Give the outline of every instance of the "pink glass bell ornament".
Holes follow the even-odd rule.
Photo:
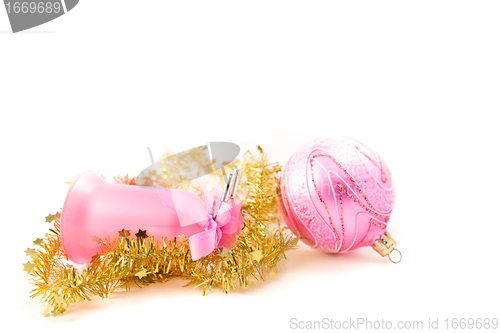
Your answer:
[[[303,146],[291,157],[282,171],[278,193],[281,214],[287,225],[304,243],[328,253],[341,253],[365,246],[371,246],[383,257],[388,256],[391,261],[400,262],[401,254],[395,247],[396,243],[386,229],[393,208],[395,197],[393,184],[388,167],[376,152],[359,142],[345,138],[318,139]],[[394,250],[400,253],[399,260],[392,260],[390,255]]]
[[[240,202],[233,200],[239,180],[239,170],[236,170],[229,178],[223,193],[216,190],[209,191],[199,182],[204,195],[205,202],[195,194],[189,191],[163,188],[155,183],[156,188],[146,188],[134,185],[112,184],[107,182],[95,171],[86,171],[74,180],[67,194],[61,214],[61,239],[63,248],[69,260],[76,264],[88,264],[97,250],[97,244],[93,241],[94,237],[111,239],[116,238],[120,229],[147,231],[147,235],[159,240],[163,237],[170,239],[182,235],[188,238],[192,259],[197,260],[209,254],[216,248],[223,247],[232,248],[243,226],[243,218],[240,212]]]

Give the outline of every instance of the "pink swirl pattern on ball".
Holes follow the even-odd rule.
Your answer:
[[[363,246],[370,246],[382,235],[386,233],[386,226],[393,208],[395,196],[390,172],[383,160],[373,150],[358,142],[344,137],[334,139],[318,139],[300,148],[291,158],[283,170],[281,182],[281,189],[283,204],[291,229],[313,246],[329,253],[340,253]]]

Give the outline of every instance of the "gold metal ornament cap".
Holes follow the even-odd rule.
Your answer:
[[[394,263],[398,263],[402,260],[402,255],[400,251],[395,248],[397,244],[397,243],[390,234],[389,232],[386,232],[386,234],[381,236],[380,239],[376,240],[372,247],[373,247],[376,252],[377,252],[383,257],[389,256],[389,260]],[[393,251],[397,251],[398,252],[400,256],[399,260],[396,261],[392,259],[390,255]]]

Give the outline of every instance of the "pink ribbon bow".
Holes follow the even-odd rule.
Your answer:
[[[240,202],[231,199],[226,203],[220,201],[221,196],[221,192],[216,190],[209,191],[200,183],[204,196],[205,202],[195,194],[189,191],[171,189],[167,189],[155,184],[159,195],[164,205],[168,207],[176,210],[181,227],[197,224],[205,230],[189,237],[189,243],[192,259],[195,261],[213,252],[214,249],[220,247],[232,248],[236,242],[237,237],[240,233],[244,223],[243,218],[240,212],[241,206]]]

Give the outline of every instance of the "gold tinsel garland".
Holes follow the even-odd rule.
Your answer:
[[[244,155],[243,166],[245,173],[243,185],[247,194],[242,204],[242,213],[245,223],[237,242],[232,249],[217,249],[209,255],[196,261],[191,260],[188,240],[183,236],[172,239],[155,240],[153,237],[145,238],[139,233],[137,238],[131,238],[129,230],[118,231],[116,240],[94,238],[99,249],[88,266],[79,270],[69,264],[61,245],[59,213],[45,217],[53,226],[43,239],[38,239],[33,243],[40,246],[37,250],[31,249],[25,250],[26,254],[32,257],[32,261],[23,265],[29,274],[34,287],[31,293],[31,298],[38,298],[46,305],[44,313],[47,317],[61,315],[71,303],[88,300],[97,295],[104,299],[117,288],[125,288],[128,292],[131,284],[144,285],[166,281],[169,277],[178,276],[189,280],[188,285],[202,288],[203,295],[213,287],[219,287],[226,293],[230,290],[235,290],[237,285],[247,288],[252,281],[263,281],[268,276],[273,277],[275,267],[281,259],[286,258],[284,252],[297,246],[297,239],[284,228],[279,227],[277,212],[276,184],[275,177],[280,168],[278,164],[270,164],[266,155],[259,146],[258,152],[253,154],[248,152]],[[129,184],[135,184],[134,179],[127,176],[114,178],[116,182]],[[278,222],[277,228],[271,228]]]

